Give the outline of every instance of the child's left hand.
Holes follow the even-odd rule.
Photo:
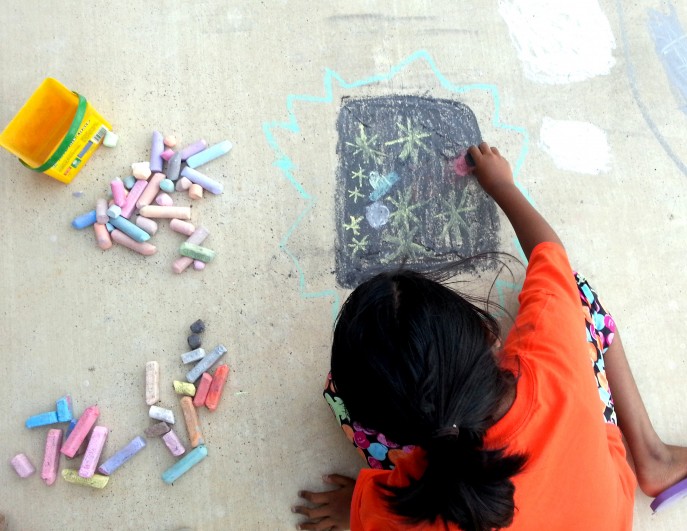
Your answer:
[[[334,490],[320,492],[300,491],[298,496],[318,506],[314,507],[294,506],[291,511],[307,516],[308,520],[298,524],[298,529],[305,530],[323,531],[327,530],[334,531],[341,531],[350,529],[350,511],[353,493],[356,481],[352,478],[336,474],[323,476],[324,482],[337,486]]]

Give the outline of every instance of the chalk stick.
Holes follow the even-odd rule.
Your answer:
[[[227,351],[226,347],[220,344],[202,359],[187,373],[186,378],[188,382],[192,383],[200,377],[203,372],[205,372],[217,362]]]
[[[203,445],[199,445],[162,474],[162,478],[165,483],[171,484],[187,472],[194,466],[203,460],[208,455],[207,448]]]
[[[142,437],[138,436],[130,442],[98,467],[98,473],[108,476],[123,465],[146,446],[145,440]]]

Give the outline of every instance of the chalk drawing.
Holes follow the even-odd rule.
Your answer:
[[[587,174],[596,174],[609,171],[611,158],[610,149],[605,131],[588,122],[567,120],[555,120],[544,116],[541,128],[539,146],[550,156],[557,167],[564,170]]]
[[[599,5],[598,0],[499,0],[499,12],[507,24],[512,41],[516,49],[526,77],[535,82],[550,84],[563,84],[582,81],[601,75],[609,74],[615,62],[612,51],[617,47],[609,22]]]
[[[357,179],[358,181],[358,187],[362,187],[363,185],[363,181],[368,178],[364,173],[364,172],[361,166],[359,166],[357,170],[353,171],[351,177],[353,179]]]
[[[447,199],[442,199],[444,211],[435,216],[444,220],[445,224],[440,237],[445,240],[448,237],[454,238],[449,241],[449,245],[454,246],[459,246],[462,242],[461,230],[470,230],[465,217],[465,213],[475,210],[475,206],[466,206],[466,202],[468,195],[464,189],[461,195],[460,201],[457,200],[455,190],[451,190]]]
[[[374,148],[374,146],[377,142],[377,136],[376,134],[369,138],[367,137],[366,126],[362,124],[358,124],[360,133],[355,137],[354,143],[346,142],[346,145],[353,148],[352,153],[354,155],[361,155],[365,163],[373,162],[380,163],[384,156],[384,153]]]
[[[418,50],[405,58],[385,72],[348,82],[337,72],[328,68],[324,70],[322,95],[302,94],[290,94],[286,96],[287,119],[264,122],[262,128],[266,141],[275,154],[274,165],[304,203],[302,210],[280,239],[279,248],[290,259],[297,274],[297,285],[300,296],[304,299],[329,299],[332,323],[338,313],[340,302],[339,291],[333,286],[322,289],[312,287],[298,257],[288,245],[291,239],[318,204],[317,198],[308,191],[297,177],[295,164],[282,147],[277,138],[279,134],[284,132],[296,134],[301,133],[301,127],[295,110],[296,104],[325,105],[334,105],[334,87],[349,91],[394,80],[402,75],[411,66],[415,68],[425,66],[430,74],[437,80],[441,88],[456,96],[468,94],[472,92],[485,93],[491,98],[492,104],[491,126],[518,135],[521,140],[519,154],[513,165],[513,171],[516,184],[530,202],[534,203],[518,178],[529,151],[529,134],[524,127],[503,122],[501,118],[501,97],[498,89],[495,85],[481,83],[458,85],[451,82],[442,74],[431,55],[426,50]],[[508,281],[498,278],[493,286],[502,305],[510,293],[519,291],[521,284]],[[513,247],[522,257],[526,261],[517,240],[513,239]],[[309,106],[299,105],[300,112],[308,112]],[[313,272],[313,276],[320,277],[322,272]]]
[[[680,109],[687,114],[687,35],[681,25],[674,6],[670,4],[670,12],[666,14],[655,10],[649,9],[649,28],[658,55],[661,60],[679,103]]]
[[[681,172],[687,177],[687,165],[676,152],[666,138],[660,131],[656,123],[651,116],[650,110],[644,102],[639,91],[635,69],[631,54],[629,41],[626,29],[624,7],[623,9],[622,0],[616,0],[616,7],[618,18],[626,69],[626,74],[629,81],[632,94],[643,117],[654,137]]]
[[[365,210],[366,214],[365,215],[366,219],[372,228],[378,229],[385,225],[388,221],[390,216],[390,211],[385,205],[379,202],[375,202],[370,205],[366,206]]]
[[[392,95],[372,98],[344,98],[337,122],[339,166],[336,194],[336,215],[341,220],[356,220],[355,226],[344,222],[337,234],[336,259],[337,283],[350,289],[381,269],[403,265],[421,270],[458,261],[461,257],[472,256],[500,248],[499,235],[500,218],[495,203],[478,187],[467,188],[472,179],[459,179],[454,173],[454,161],[469,146],[481,142],[481,134],[474,114],[470,108],[459,101],[407,95]],[[350,194],[348,177],[355,168],[362,168],[368,175],[369,202],[379,202],[389,210],[388,226],[356,222],[368,216],[367,206]],[[383,159],[366,155],[370,151],[360,148],[363,129],[366,134],[365,138],[383,146]],[[351,238],[368,235],[364,254]],[[457,205],[446,206],[447,198],[458,198]],[[485,268],[497,268],[497,262],[485,262]]]
[[[361,193],[359,188],[357,187],[356,187],[352,190],[348,190],[348,193],[350,199],[351,197],[356,205],[359,198],[361,199],[365,197],[365,195]]]
[[[342,225],[345,231],[351,230],[354,236],[358,236],[360,233],[360,228],[361,230],[360,223],[364,217],[360,217],[350,216],[350,223],[347,224],[345,223]]]
[[[369,175],[369,182],[373,189],[369,196],[370,200],[374,202],[381,198],[389,192],[394,184],[400,179],[396,172],[391,172],[386,175],[381,175],[379,172],[373,171]]]
[[[397,126],[402,136],[395,140],[386,142],[385,145],[389,146],[402,143],[403,147],[398,157],[404,162],[409,156],[417,165],[420,148],[424,149],[427,153],[431,153],[428,147],[421,140],[431,136],[431,133],[421,133],[411,121],[408,117],[406,126],[397,122]]]

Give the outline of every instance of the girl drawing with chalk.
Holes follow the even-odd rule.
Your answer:
[[[653,509],[672,501],[687,485],[687,448],[665,445],[655,433],[631,373],[615,323],[585,279],[573,272],[558,235],[515,186],[510,166],[497,150],[484,143],[469,148],[478,182],[506,214],[529,261],[514,326],[502,340],[498,323],[491,315],[440,282],[408,270],[380,274],[356,287],[344,304],[336,322],[332,347],[331,372],[324,395],[342,426],[371,467],[360,472],[357,480],[334,474],[324,477],[335,489],[322,492],[303,491],[298,494],[308,502],[292,509],[306,517],[297,527],[310,530],[462,529],[466,531],[508,528],[514,530],[631,530],[635,487],[654,497]]]

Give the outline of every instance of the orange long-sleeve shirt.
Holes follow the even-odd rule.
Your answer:
[[[599,398],[586,343],[584,321],[579,295],[566,253],[559,244],[545,243],[537,246],[531,255],[523,288],[519,297],[520,307],[514,325],[503,346],[503,365],[519,375],[516,398],[510,410],[486,433],[485,448],[508,447],[508,451],[528,454],[528,460],[523,472],[514,477],[516,510],[510,531],[631,530],[636,479],[628,464],[619,428],[603,422],[603,406]],[[397,461],[394,471],[364,469],[359,473],[353,497],[351,512],[351,529],[370,531],[398,529],[443,529],[458,530],[457,526],[440,523],[411,526],[390,511],[383,499],[381,485],[406,485],[409,477],[420,477],[425,467],[424,452],[419,448]]]

